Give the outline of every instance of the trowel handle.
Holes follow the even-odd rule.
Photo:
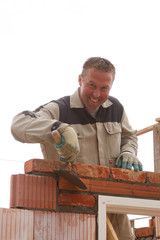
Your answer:
[[[61,138],[61,137],[60,133],[56,130],[55,129],[52,133],[53,138],[58,146],[59,145],[62,143]]]

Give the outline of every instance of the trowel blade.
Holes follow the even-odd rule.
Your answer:
[[[73,171],[73,168],[71,171],[65,170],[65,169],[68,164],[65,163],[61,168],[59,171],[56,171],[58,175],[62,177],[70,182],[75,185],[82,189],[87,189],[86,185],[82,182],[78,175]]]

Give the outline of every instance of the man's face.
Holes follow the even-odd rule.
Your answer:
[[[93,68],[91,68],[87,70],[85,75],[82,80],[82,78],[80,74],[79,76],[80,94],[80,98],[83,104],[86,108],[88,110],[97,110],[101,104],[102,105],[108,98],[109,94],[113,81],[113,76],[112,72],[105,72],[99,71]]]

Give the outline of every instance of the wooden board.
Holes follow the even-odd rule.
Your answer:
[[[107,240],[118,240],[118,238],[111,223],[108,217],[107,218]]]

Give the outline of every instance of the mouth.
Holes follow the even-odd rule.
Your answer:
[[[99,99],[90,98],[90,100],[94,103],[98,103],[99,101]]]

